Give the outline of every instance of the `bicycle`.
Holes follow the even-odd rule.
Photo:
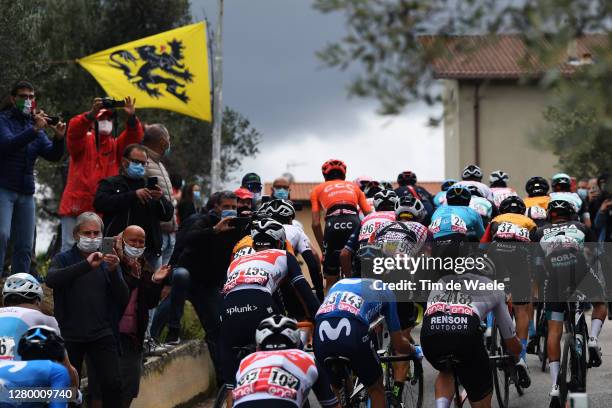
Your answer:
[[[514,357],[507,353],[497,324],[494,318],[489,349],[489,357],[493,379],[495,393],[498,403],[501,408],[507,408],[509,404],[510,385],[514,385],[519,396],[524,395],[524,389],[519,385],[518,378],[518,373],[516,369]]]
[[[454,385],[455,391],[452,399],[455,408],[460,408],[464,405],[467,400],[467,395],[461,386],[457,373],[457,366],[462,363],[455,355],[451,353],[440,357],[436,362],[440,365],[445,366],[447,372],[451,372],[453,376],[454,380]]]
[[[219,390],[215,399],[214,408],[227,408],[231,393],[231,390],[228,389],[226,384],[223,384]],[[238,347],[232,348],[237,354],[239,361],[251,354],[255,352],[256,348],[254,344],[242,347]]]
[[[536,315],[536,334],[534,338],[535,348],[535,353],[538,357],[541,363],[541,371],[545,373],[548,359],[548,350],[547,346],[548,332],[548,321],[546,317],[546,313],[544,309],[544,305],[541,301],[537,306]]]
[[[383,382],[385,389],[385,394],[390,407],[399,408],[423,408],[423,403],[424,384],[423,375],[423,369],[421,361],[414,356],[402,355],[391,355],[391,348],[388,346],[387,350],[379,350],[379,358],[383,367]],[[393,395],[394,376],[392,362],[408,362],[409,365],[407,378],[405,379],[403,391],[400,402]]]

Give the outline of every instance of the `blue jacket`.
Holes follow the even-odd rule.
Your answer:
[[[14,108],[0,112],[0,188],[8,189],[23,194],[33,194],[35,190],[34,175],[34,167],[37,157],[41,156],[50,161],[59,161],[62,157],[64,150],[64,140],[55,140],[51,141],[43,130],[35,132],[31,119],[27,117]]]

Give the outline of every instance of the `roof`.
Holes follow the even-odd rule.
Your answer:
[[[418,38],[429,54],[435,79],[518,79],[524,77],[538,78],[551,68],[559,68],[563,76],[569,76],[575,72],[576,67],[568,63],[568,47],[564,47],[553,61],[546,63],[540,60],[534,55],[529,53],[522,36],[509,34],[493,36],[423,36]],[[610,52],[608,34],[592,34],[581,37],[576,40],[576,54],[578,58],[591,57],[596,58],[604,52]],[[541,38],[537,48],[546,49],[553,49],[553,43]]]
[[[296,201],[303,201],[310,202],[310,192],[321,182],[298,182],[290,185],[291,200]],[[431,193],[434,194],[440,191],[441,182],[432,181],[428,182],[420,182],[416,184],[423,187]],[[263,194],[270,194],[271,190],[272,182],[266,182],[264,186]],[[394,188],[397,188],[397,183],[393,183]]]

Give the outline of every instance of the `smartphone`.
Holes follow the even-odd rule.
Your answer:
[[[157,189],[158,179],[157,177],[148,177],[147,182],[146,188],[149,189]]]
[[[100,248],[100,252],[105,255],[108,254],[113,254],[114,240],[115,242],[114,237],[104,237]]]
[[[45,118],[48,125],[53,126],[57,125],[59,123],[60,119],[60,117],[58,116],[49,116]]]
[[[246,229],[250,223],[252,218],[248,217],[236,217],[229,220],[228,225],[235,228],[240,229]]]

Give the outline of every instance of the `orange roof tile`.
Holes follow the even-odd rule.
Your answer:
[[[568,76],[574,73],[576,68],[567,62],[568,56],[567,47],[563,47],[554,61],[547,62],[541,61],[534,55],[529,54],[523,38],[519,35],[509,35],[483,36],[476,35],[472,36],[423,36],[419,39],[421,43],[430,54],[431,62],[435,78],[468,79],[518,79],[522,77],[541,77],[549,68],[558,67],[563,75]],[[588,54],[596,59],[598,54],[610,52],[610,40],[606,34],[593,34],[584,36],[576,40],[576,56],[580,58]],[[553,47],[552,43],[546,40],[541,40],[540,48],[549,49]]]

